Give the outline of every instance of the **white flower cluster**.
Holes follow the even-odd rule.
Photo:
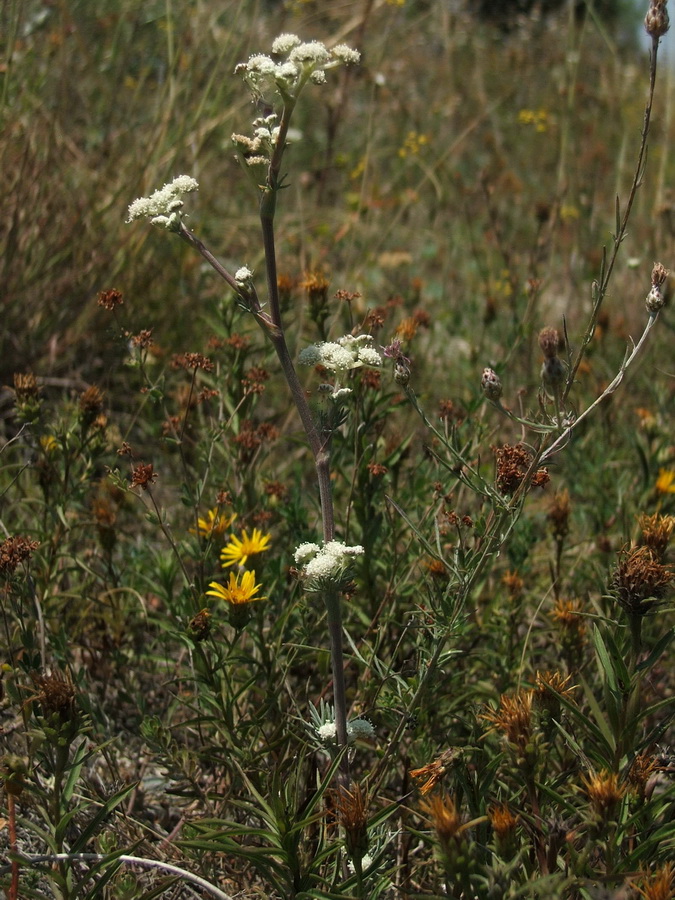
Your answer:
[[[358,718],[347,723],[347,737],[348,743],[353,743],[359,739],[373,738],[375,735],[375,731],[371,722],[366,719]],[[317,733],[320,739],[325,743],[334,743],[337,738],[337,728],[335,722],[326,722],[317,728]]]
[[[319,364],[331,371],[338,373],[343,373],[363,366],[378,367],[382,365],[382,359],[379,351],[375,349],[372,335],[360,335],[355,337],[347,334],[336,342],[321,342],[311,345],[300,352],[298,360],[301,365],[315,365]]]
[[[128,207],[127,223],[139,218],[150,217],[152,224],[164,227],[169,230],[177,230],[180,224],[180,211],[183,206],[183,202],[180,198],[184,194],[198,190],[198,182],[190,176],[180,175],[149,196],[137,199]]]
[[[295,563],[303,567],[303,577],[308,580],[315,579],[321,579],[340,580],[353,557],[364,554],[364,548],[360,545],[348,546],[338,541],[330,541],[321,546],[315,543],[304,543],[298,546],[294,554]]]
[[[238,269],[235,273],[234,278],[238,285],[244,286],[251,281],[253,274],[249,268],[245,266]]]
[[[278,116],[274,113],[264,117],[256,118],[253,122],[254,130],[252,138],[239,134],[232,134],[231,139],[234,144],[242,163],[249,167],[260,164],[269,164],[271,156],[276,146],[280,130],[277,124]]]
[[[234,72],[242,73],[253,93],[258,96],[271,87],[277,90],[284,98],[295,99],[304,85],[309,81],[318,84],[326,83],[325,70],[343,64],[358,63],[361,55],[343,43],[329,49],[319,41],[302,42],[299,37],[293,34],[282,34],[273,42],[272,52],[275,56],[285,57],[278,62],[264,54],[257,54],[250,57],[248,62],[237,65]]]

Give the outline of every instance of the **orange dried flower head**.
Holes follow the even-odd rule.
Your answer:
[[[508,570],[502,577],[502,582],[507,588],[509,595],[512,600],[518,600],[522,595],[524,582],[517,571],[512,571]]]
[[[532,733],[532,705],[534,692],[521,690],[511,696],[504,693],[501,697],[498,709],[486,711],[481,717],[492,724],[492,730],[502,731],[508,742],[522,749],[528,744]]]
[[[204,640],[209,636],[211,629],[211,620],[212,614],[206,607],[199,611],[190,621],[188,625],[188,633],[195,641],[200,642]]]
[[[645,900],[672,900],[675,895],[675,864],[668,862],[658,869],[655,873],[645,874],[637,888],[640,895]]]
[[[466,828],[452,798],[446,794],[436,794],[420,804],[420,808],[431,817],[433,826],[442,844],[446,846],[452,841],[458,838]]]
[[[582,779],[585,791],[592,807],[598,816],[603,818],[611,816],[616,806],[626,793],[626,787],[619,782],[619,777],[617,773],[603,770],[599,773],[594,773]]]
[[[422,795],[429,793],[442,779],[449,767],[458,759],[459,753],[456,749],[450,749],[443,752],[440,756],[424,766],[416,769],[410,770],[409,774],[416,781],[421,782],[419,789]]]
[[[201,369],[207,372],[211,372],[214,367],[213,362],[207,357],[197,352],[187,352],[182,354],[176,354],[172,359],[172,368],[177,369],[181,368],[187,370],[194,370]]]
[[[648,753],[642,753],[635,756],[628,772],[627,781],[629,789],[640,798],[644,800],[647,784],[658,770],[658,758]]]
[[[362,859],[367,852],[369,843],[368,838],[368,803],[366,795],[359,784],[353,784],[350,791],[343,787],[335,791],[335,812],[338,822],[344,828],[347,851],[351,859]]]
[[[497,804],[489,807],[487,811],[488,818],[498,840],[503,842],[509,838],[514,833],[518,820],[518,816],[514,815],[506,804]]]

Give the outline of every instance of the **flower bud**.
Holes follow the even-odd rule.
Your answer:
[[[651,0],[649,9],[646,15],[644,22],[645,29],[652,39],[658,40],[661,37],[669,30],[669,16],[666,7],[667,0]]]
[[[545,358],[550,359],[557,356],[560,341],[558,332],[555,328],[549,327],[545,327],[540,333],[538,338],[539,346]]]
[[[496,372],[491,367],[486,367],[483,371],[481,379],[481,387],[486,398],[492,402],[499,400],[502,395],[502,384],[500,379]]]
[[[554,391],[561,387],[564,382],[566,374],[566,370],[565,366],[557,356],[553,356],[544,360],[542,367],[541,374],[542,382],[546,388]]]

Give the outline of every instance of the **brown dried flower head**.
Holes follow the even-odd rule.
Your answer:
[[[99,292],[97,301],[98,305],[107,310],[112,311],[117,307],[123,304],[123,296],[121,292],[115,289],[111,289]]]
[[[508,590],[509,596],[512,600],[518,600],[522,595],[524,586],[524,582],[518,572],[509,570],[502,576],[502,582]]]
[[[11,575],[21,563],[30,558],[34,550],[38,548],[40,542],[31,540],[23,536],[16,536],[5,539],[0,545],[0,574],[7,576]]]
[[[31,373],[14,373],[13,380],[14,390],[17,402],[24,402],[36,399],[39,394],[39,388],[36,376]]]
[[[463,821],[454,801],[448,794],[435,794],[427,800],[421,802],[420,807],[422,811],[428,814],[431,818],[433,826],[442,845],[447,848],[450,843],[457,840],[466,829],[467,825]]]
[[[186,352],[186,353],[174,355],[171,364],[174,369],[196,370],[201,369],[207,372],[211,372],[215,366],[211,360],[200,353],[194,352]]]
[[[629,789],[642,800],[644,800],[648,782],[655,775],[658,770],[657,758],[648,753],[642,753],[636,755],[628,771],[627,777],[627,781]]]
[[[523,445],[505,445],[493,448],[496,458],[497,464],[496,483],[498,488],[504,495],[511,496],[516,492],[531,465],[532,457],[529,451]],[[550,480],[546,468],[540,468],[532,475],[531,482],[532,486],[542,486]]]
[[[97,386],[93,385],[84,390],[79,398],[78,403],[82,421],[86,424],[90,424],[103,412],[104,406],[104,396],[102,391]]]
[[[656,514],[650,515],[642,515],[639,519],[642,543],[651,550],[658,559],[662,559],[670,541],[675,527],[675,516]]]
[[[76,712],[76,690],[71,680],[60,673],[55,672],[48,675],[44,675],[36,673],[32,676],[35,684],[38,689],[36,699],[40,704],[46,718],[56,714],[61,721],[72,721]]]
[[[211,622],[212,614],[206,607],[199,611],[190,621],[188,625],[188,633],[195,641],[200,642],[204,640],[209,636],[211,629]]]
[[[582,608],[580,600],[576,599],[570,599],[558,598],[551,614],[552,619],[571,637],[575,637],[578,641],[585,635],[586,627],[582,614]]]
[[[148,464],[144,464],[140,463],[132,470],[131,489],[137,486],[141,486],[144,490],[148,490],[148,486],[154,483],[157,478],[157,474],[154,472],[152,463]]]
[[[644,615],[650,611],[658,601],[664,597],[673,577],[672,568],[657,561],[652,550],[647,546],[623,550],[612,583],[612,588],[619,602],[630,615]]]

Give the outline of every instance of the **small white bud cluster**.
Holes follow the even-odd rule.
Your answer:
[[[347,737],[348,743],[353,743],[360,739],[368,739],[375,737],[375,731],[371,722],[366,719],[358,718],[347,723]],[[317,728],[317,733],[320,739],[325,743],[334,743],[337,738],[337,728],[335,722],[327,722]]]
[[[665,300],[662,290],[663,285],[669,275],[669,271],[660,263],[655,263],[651,275],[651,287],[645,301],[646,306],[648,311],[653,314],[657,312],[663,307]]]
[[[272,88],[280,93],[282,98],[294,100],[308,81],[322,85],[326,80],[325,71],[342,64],[359,63],[360,54],[342,43],[329,50],[323,43],[317,41],[303,42],[295,34],[282,34],[272,43],[272,54],[283,59],[276,61],[266,54],[258,54],[251,56],[247,62],[236,66],[235,73],[242,73],[253,94],[258,97],[264,94],[265,90]]]
[[[343,374],[349,371],[363,366],[378,367],[382,365],[382,358],[379,352],[375,349],[373,338],[369,335],[360,335],[356,337],[347,334],[336,342],[321,342],[311,345],[300,352],[298,360],[301,365],[321,365],[330,371]]]
[[[180,175],[149,196],[136,199],[128,208],[127,223],[139,218],[147,217],[151,219],[151,223],[171,231],[179,231],[181,222],[181,210],[183,206],[182,195],[198,190],[198,182],[193,178],[186,175]]]
[[[254,130],[252,138],[238,134],[232,134],[231,139],[243,164],[247,166],[268,165],[271,157],[276,147],[280,130],[277,124],[278,116],[273,113],[267,116],[255,119],[253,123]]]
[[[251,282],[253,274],[249,268],[244,266],[238,269],[235,273],[234,278],[238,285],[244,287]]]
[[[320,546],[315,543],[304,543],[298,546],[294,554],[294,558],[297,565],[302,566],[302,576],[305,581],[307,590],[320,590],[327,582],[337,586],[341,583],[353,558],[364,553],[364,548],[360,545],[348,546],[338,541],[329,541]]]

